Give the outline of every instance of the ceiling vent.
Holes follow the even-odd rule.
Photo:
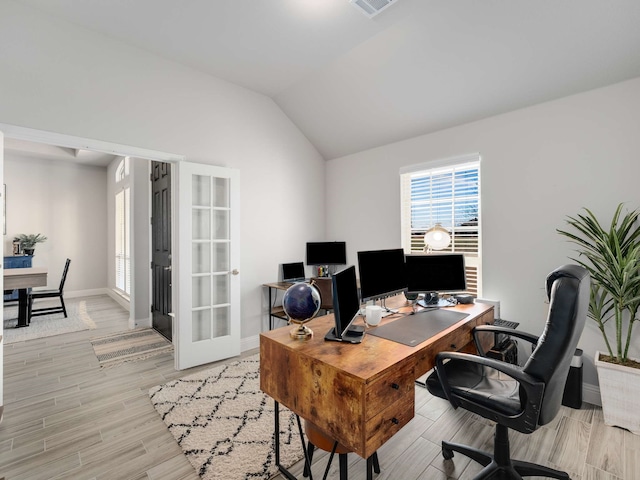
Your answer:
[[[398,0],[349,0],[351,4],[355,6],[359,10],[369,18],[373,17],[380,13],[392,4]]]

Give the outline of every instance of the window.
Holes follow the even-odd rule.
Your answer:
[[[130,257],[130,226],[129,217],[130,205],[129,170],[128,166],[129,158],[125,157],[121,162],[116,169],[115,217],[115,287],[123,293],[128,296],[131,292],[130,284],[131,280],[130,270],[131,266]]]
[[[451,244],[442,251],[463,253],[465,257],[468,292],[477,296],[481,296],[480,211],[480,155],[473,155],[410,167],[401,170],[402,245],[406,253],[423,252],[425,248],[424,237],[426,230],[439,223],[451,233]]]

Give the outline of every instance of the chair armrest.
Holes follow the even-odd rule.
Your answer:
[[[436,355],[436,370],[445,395],[454,408],[460,406],[459,400],[451,395],[451,389],[444,366],[445,360],[454,360],[477,364],[492,368],[516,380],[525,391],[528,401],[535,405],[539,406],[542,400],[545,384],[523,371],[521,367],[500,360],[469,354],[457,352],[441,352]]]
[[[481,325],[475,327],[472,332],[474,337],[474,342],[479,355],[485,358],[486,353],[482,347],[481,344],[478,333],[486,332],[493,333],[502,333],[507,335],[525,340],[534,345],[539,341],[539,337],[523,331],[519,331],[511,328],[488,325]]]

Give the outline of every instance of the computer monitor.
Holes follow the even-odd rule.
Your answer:
[[[364,328],[359,326],[352,326],[352,324],[359,314],[360,306],[356,277],[356,271],[355,266],[351,266],[341,271],[336,273],[332,277],[333,300],[334,316],[334,327],[327,335],[325,339],[330,340],[341,341],[353,343],[360,343],[364,335]]]
[[[307,242],[306,247],[306,261],[307,265],[346,265],[346,242],[337,241],[335,242]]]
[[[282,264],[282,278],[284,282],[289,282],[304,281],[305,277],[304,262],[295,262],[293,263],[288,263]]]
[[[371,300],[383,299],[389,296],[405,291],[407,287],[407,282],[405,270],[405,257],[403,249],[393,249],[369,251],[361,251],[357,253],[360,284],[361,300],[363,303]]]
[[[416,254],[406,255],[405,262],[407,281],[407,293],[412,294],[425,293],[425,303],[429,306],[446,306],[438,302],[438,293],[453,293],[466,291],[466,282],[465,263],[463,254],[450,253],[446,254],[432,254]]]

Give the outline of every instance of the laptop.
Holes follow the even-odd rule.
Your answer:
[[[282,264],[282,276],[283,282],[293,283],[306,280],[305,275],[304,262],[295,262],[293,263],[288,263]]]

